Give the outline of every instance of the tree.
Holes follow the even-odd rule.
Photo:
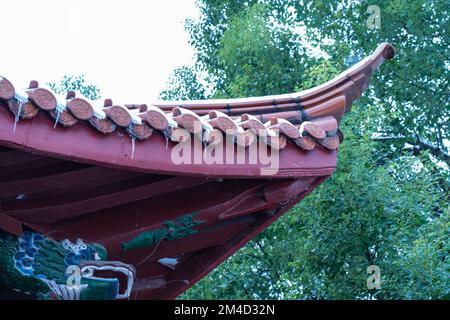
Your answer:
[[[309,61],[313,59],[306,60],[307,56],[302,46],[298,35],[289,28],[278,25],[275,21],[271,21],[269,7],[265,5],[256,4],[237,15],[230,23],[229,27],[224,33],[220,41],[221,45],[218,52],[218,61],[223,83],[216,92],[216,96],[240,97],[249,96],[256,96],[294,91],[301,83],[304,72],[308,67],[308,63],[298,63],[302,61]]]
[[[192,45],[196,48],[197,60],[193,70],[206,73],[205,81],[214,89],[207,97],[232,97],[281,93],[308,88],[326,81],[370,52],[382,41],[392,42],[397,50],[397,58],[382,67],[372,80],[372,89],[356,103],[341,125],[346,137],[340,149],[337,172],[292,210],[187,292],[180,298],[228,298],[355,299],[410,299],[448,298],[450,289],[448,282],[450,272],[448,235],[449,225],[449,191],[448,148],[445,143],[449,132],[448,82],[449,74],[448,18],[443,0],[377,2],[381,10],[381,29],[369,30],[366,25],[368,1],[244,1],[202,0],[197,2],[201,13],[200,20],[186,22]],[[381,268],[382,289],[372,291],[366,287],[367,267],[374,264]],[[177,85],[187,92],[198,90],[192,81],[184,81],[181,76]]]
[[[378,100],[377,105],[381,108],[383,126],[379,132],[385,137],[382,141],[395,147],[401,152],[405,151],[405,142],[414,146],[414,150],[421,152],[427,150],[437,158],[450,165],[449,144],[445,145],[445,141],[449,139],[450,101],[449,83],[450,33],[447,1],[404,0],[388,1],[326,1],[318,0],[306,6],[297,1],[286,1],[283,10],[295,9],[295,15],[290,16],[291,21],[303,22],[308,31],[309,40],[329,54],[338,66],[346,66],[349,61],[348,56],[360,56],[369,52],[380,42],[388,41],[396,47],[397,54],[395,60],[384,67],[385,71],[373,80],[374,96]],[[367,29],[368,7],[377,5],[381,13],[381,29]]]
[[[65,94],[69,91],[75,91],[82,94],[87,98],[91,100],[96,100],[101,98],[100,89],[95,85],[87,83],[86,76],[83,74],[76,75],[64,75],[59,81],[53,82],[48,84],[56,94]]]
[[[206,91],[201,83],[201,79],[194,68],[187,66],[182,66],[175,69],[169,79],[167,88],[160,93],[160,98],[164,100],[196,100],[205,99],[206,95]]]

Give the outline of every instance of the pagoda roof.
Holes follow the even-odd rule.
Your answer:
[[[32,80],[28,88],[21,89],[4,77],[0,77],[0,229],[25,241],[46,237],[53,243],[75,243],[80,238],[86,244],[97,244],[107,252],[108,261],[89,261],[89,270],[125,270],[128,276],[129,291],[120,290],[119,298],[152,299],[174,298],[191,286],[267,227],[329,177],[335,169],[338,148],[343,138],[338,126],[344,114],[367,87],[372,72],[385,60],[393,57],[394,51],[390,44],[382,44],[367,58],[323,85],[297,93],[253,98],[198,101],[184,101],[118,105],[107,99],[101,103],[91,101],[71,90],[62,99],[50,89]],[[252,147],[270,146],[270,153],[277,151],[279,155],[279,167],[272,173],[261,158],[253,162],[233,163],[175,163],[171,160],[174,150],[186,142],[202,154],[210,146],[231,146],[236,158],[242,151],[247,161]],[[218,157],[224,161],[226,151]]]
[[[167,158],[166,146],[169,139],[171,148],[186,136],[180,130],[196,135],[195,122],[201,124],[200,131],[206,131],[202,138],[205,144],[218,143],[222,134],[241,146],[246,147],[258,139],[283,153],[285,149],[298,149],[309,153],[317,148],[330,152],[336,150],[343,137],[338,127],[344,113],[350,110],[353,101],[359,97],[367,86],[372,73],[384,60],[393,57],[393,48],[388,44],[382,44],[369,56],[336,77],[320,86],[296,93],[250,98],[195,101],[160,102],[149,104],[134,104],[118,105],[108,98],[102,102],[90,100],[71,90],[63,98],[36,81],[31,81],[27,89],[18,88],[5,77],[0,77],[0,122],[0,144],[13,145],[20,149],[84,162],[116,166],[133,170],[146,170],[165,173],[181,173],[189,171],[193,174],[228,176],[247,176],[236,167],[212,172],[192,167],[168,168],[151,157],[142,158],[138,155],[151,149]],[[251,176],[255,171],[248,167]],[[75,147],[81,141],[83,146]],[[262,140],[261,133],[265,136]]]

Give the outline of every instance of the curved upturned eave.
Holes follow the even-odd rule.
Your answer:
[[[356,98],[361,94],[365,87],[358,87],[356,82],[362,75],[364,78],[364,82],[368,83],[372,72],[378,68],[384,60],[393,58],[394,54],[394,47],[388,43],[381,43],[373,53],[353,66],[327,82],[316,87],[295,93],[246,98],[222,99],[179,101],[166,101],[158,102],[151,104],[164,110],[168,110],[174,107],[181,107],[190,109],[194,111],[199,110],[209,109],[244,108],[269,106],[275,104],[279,105],[299,101],[301,105],[305,105],[305,110],[317,104],[307,102],[311,100],[316,100],[316,103],[323,103],[329,95],[334,96],[333,92],[346,95],[349,93]],[[349,81],[354,81],[353,85],[345,88],[341,88]],[[319,98],[324,96],[324,100]]]
[[[278,170],[265,170],[270,166],[259,159],[254,163],[250,162],[226,161],[227,156],[222,154],[221,161],[211,164],[205,163],[202,156],[200,163],[192,161],[188,164],[178,164],[171,161],[172,152],[177,145],[163,138],[163,127],[159,128],[158,123],[151,118],[147,119],[154,129],[148,128],[150,134],[155,131],[150,139],[131,139],[126,130],[121,130],[126,124],[117,124],[122,128],[116,129],[109,118],[110,130],[92,130],[87,121],[76,120],[68,111],[64,112],[78,124],[65,124],[67,129],[55,124],[54,120],[45,113],[55,116],[54,105],[37,101],[27,102],[27,106],[37,107],[33,102],[42,110],[33,114],[31,119],[17,120],[14,115],[14,88],[8,80],[1,78],[3,86],[0,114],[0,144],[12,148],[55,158],[128,170],[163,174],[219,178],[223,177],[236,178],[258,178],[262,176],[277,178],[330,175],[336,167],[336,145],[328,145],[323,137],[315,136],[310,130],[306,133],[315,137],[312,144],[326,146],[313,149],[301,144],[292,136],[280,150]],[[253,98],[218,100],[179,102],[167,102],[155,105],[162,108],[155,111],[145,111],[144,116],[151,113],[173,119],[181,115],[180,107],[190,109],[199,115],[207,114],[212,110],[228,113],[230,119],[224,119],[245,131],[254,127],[246,127],[245,113],[257,116],[260,126],[270,126],[273,119],[276,123],[285,120],[291,131],[298,130],[294,126],[312,120],[315,126],[336,140],[338,133],[337,127],[344,113],[349,110],[354,100],[358,98],[367,87],[372,73],[386,59],[393,58],[394,50],[390,44],[384,43],[377,48],[374,53],[333,79],[320,86],[297,93]],[[189,120],[179,119],[181,126],[189,130]],[[121,107],[122,112],[131,117],[127,107]],[[105,102],[104,113],[110,117],[105,111],[112,112]],[[53,93],[47,91],[47,96],[56,101]],[[328,129],[324,123],[334,122],[334,125]],[[161,110],[171,109],[171,113],[165,113]],[[200,149],[204,146],[197,144],[196,148]],[[39,97],[31,95],[31,100]],[[234,151],[238,147],[232,143]],[[39,85],[30,86],[31,90]],[[132,152],[135,141],[134,153]],[[244,152],[248,155],[248,149]]]

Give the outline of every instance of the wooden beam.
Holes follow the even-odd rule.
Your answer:
[[[0,183],[0,199],[5,200],[13,198],[14,199],[19,195],[25,195],[27,199],[50,197],[54,197],[63,194],[69,194],[77,191],[89,189],[93,187],[105,185],[143,175],[145,173],[124,171],[103,167],[94,166],[94,167],[81,168],[80,170],[69,171],[46,176],[32,177],[26,177],[22,179]]]
[[[131,203],[165,193],[190,187],[206,180],[186,177],[178,177],[170,178],[146,175],[134,179],[130,179],[127,183],[122,181],[111,185],[98,187],[94,190],[85,190],[81,193],[71,194],[42,199],[18,201],[6,201],[2,203],[2,209],[3,213],[12,217],[28,222],[53,222],[79,216],[88,213],[106,209],[128,203]]]

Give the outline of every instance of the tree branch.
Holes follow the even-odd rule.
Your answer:
[[[419,152],[425,150],[429,150],[431,153],[433,155],[440,160],[445,162],[446,164],[450,166],[450,154],[446,152],[441,148],[423,140],[419,137],[415,138],[416,137],[396,136],[383,136],[379,137],[373,137],[372,140],[375,141],[384,142],[397,141],[406,143],[410,144],[415,152]]]

